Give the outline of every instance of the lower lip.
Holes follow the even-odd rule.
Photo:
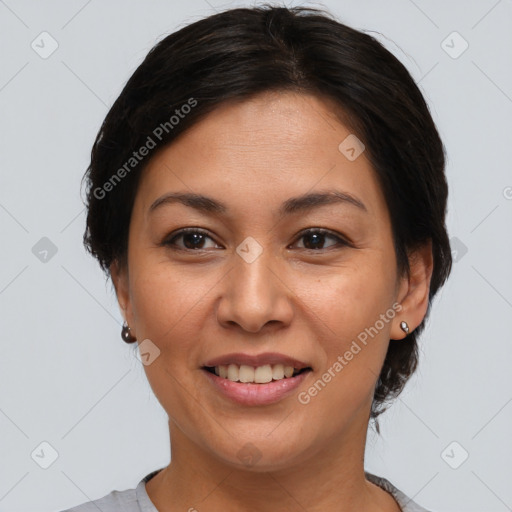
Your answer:
[[[204,369],[203,371],[218,391],[235,402],[244,405],[266,405],[278,402],[286,397],[297,389],[311,371],[312,370],[305,371],[296,376],[262,384],[234,382],[228,379],[220,377]]]

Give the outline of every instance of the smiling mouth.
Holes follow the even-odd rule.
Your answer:
[[[247,365],[228,364],[230,365],[208,366],[204,366],[203,369],[221,378],[235,382],[261,384],[288,379],[312,370],[309,366],[299,369],[287,365],[279,364],[272,365],[268,364],[256,367]]]

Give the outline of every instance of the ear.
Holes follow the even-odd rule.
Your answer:
[[[133,314],[131,303],[130,292],[128,269],[126,264],[121,264],[118,260],[114,260],[109,268],[112,281],[115,289],[116,295],[121,312],[124,319],[130,328],[132,335],[136,337]]]
[[[391,339],[399,340],[405,338],[406,334],[400,327],[400,323],[404,320],[408,324],[410,334],[422,322],[427,311],[430,287],[433,268],[432,241],[430,240],[409,254],[410,277],[406,276],[400,278],[397,300],[403,308],[397,314],[394,320],[391,331]]]

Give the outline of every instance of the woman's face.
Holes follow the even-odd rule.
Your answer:
[[[407,282],[397,275],[390,220],[382,192],[363,149],[334,115],[330,103],[317,97],[290,93],[264,94],[243,103],[224,104],[151,159],[142,176],[133,209],[129,234],[128,267],[113,275],[119,300],[132,331],[147,354],[144,368],[153,391],[170,418],[171,434],[218,461],[259,470],[290,466],[343,443],[365,436],[374,389],[390,340],[405,337],[398,324],[408,316],[399,304],[407,289]],[[309,368],[295,377],[282,377],[286,366]],[[235,366],[217,369],[219,377],[204,367]],[[255,377],[260,383],[234,382],[230,378],[250,381]],[[182,228],[193,228],[192,233],[180,234]],[[182,199],[172,198],[170,194],[183,194]]]

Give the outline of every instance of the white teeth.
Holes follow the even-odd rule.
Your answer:
[[[265,366],[258,367],[255,369],[254,376],[254,382],[259,383],[267,383],[272,381],[272,369],[271,365],[263,365]]]
[[[284,366],[281,364],[277,364],[272,367],[272,375],[273,379],[278,380],[283,379],[284,377]]]
[[[254,382],[254,378],[255,372],[253,367],[245,365],[241,365],[239,371],[239,381],[247,383],[248,382]]]
[[[222,378],[228,379],[234,382],[253,383],[267,383],[273,380],[279,380],[292,377],[295,370],[293,366],[287,366],[280,364],[271,365],[269,364],[257,367],[253,367],[248,365],[241,365],[231,364],[229,365],[220,365],[215,367],[214,370],[215,374]]]
[[[235,382],[239,380],[239,368],[237,365],[231,364],[228,367],[228,373],[227,378],[232,381],[236,381]]]

